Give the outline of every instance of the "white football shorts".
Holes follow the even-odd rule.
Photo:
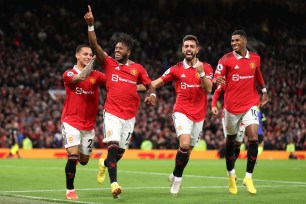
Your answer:
[[[105,111],[104,112],[104,138],[102,142],[107,143],[111,141],[115,141],[119,142],[119,148],[126,149],[128,146],[134,129],[135,121],[135,117],[128,120],[125,120]]]
[[[241,124],[246,127],[251,124],[259,124],[258,119],[258,110],[257,106],[252,106],[247,112],[240,114],[237,115],[229,113],[228,111],[224,109],[224,114],[225,128],[226,132],[228,135],[232,135],[237,134]]]
[[[62,135],[64,140],[65,148],[71,147],[74,146],[78,146],[79,148],[79,152],[83,153],[85,155],[89,155],[91,154],[94,142],[95,133],[94,129],[89,131],[81,130],[79,130],[75,128],[67,123],[63,122],[65,123],[62,123]]]
[[[243,142],[243,138],[245,134],[245,125],[241,124],[240,125],[239,130],[236,137],[236,141],[239,142]],[[225,139],[227,137],[226,130],[225,126],[224,117],[222,117],[222,125]]]
[[[183,134],[189,134],[190,136],[190,146],[196,146],[201,136],[204,120],[199,122],[195,122],[191,120],[184,114],[177,112],[176,112],[172,114],[172,117],[174,122],[174,126],[176,131],[177,137],[178,137]]]

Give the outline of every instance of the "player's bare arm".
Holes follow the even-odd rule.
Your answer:
[[[269,102],[269,96],[268,96],[266,88],[262,88],[263,92],[262,90],[263,93],[260,104],[260,107],[262,107],[267,103]]]
[[[157,79],[153,81],[151,82],[153,83],[151,83],[154,88],[156,89],[164,85],[166,83],[160,78]]]
[[[212,90],[212,82],[208,79],[206,78],[204,70],[204,67],[203,63],[200,63],[200,65],[196,67],[198,73],[199,73],[201,81],[202,88],[208,93],[210,93]]]
[[[144,101],[146,104],[154,106],[156,103],[156,93],[155,89],[152,85],[151,83],[146,85],[145,86],[148,91],[148,95],[150,95],[144,99],[146,100]]]
[[[138,84],[137,87],[136,91],[137,90],[138,91],[145,91],[148,89],[142,84]]]
[[[94,29],[94,18],[90,5],[88,5],[88,11],[84,16],[84,18],[85,20],[88,25],[88,36],[90,45],[92,49],[93,49],[96,54],[96,59],[99,63],[103,63],[107,55],[99,44],[98,44],[96,36]]]
[[[218,85],[224,85],[226,81],[225,78],[225,76],[220,76],[216,77],[216,78],[214,82],[215,83]]]
[[[81,72],[73,77],[72,81],[73,83],[77,83],[81,81],[84,81],[90,74],[92,72],[95,59],[95,56],[93,56],[93,57],[90,61]]]

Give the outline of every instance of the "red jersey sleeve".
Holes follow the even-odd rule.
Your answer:
[[[105,85],[106,83],[106,75],[104,73],[97,71],[96,70],[98,78],[97,79],[99,84]]]
[[[215,81],[215,79],[219,76],[225,76],[226,72],[226,67],[224,58],[226,57],[222,57],[218,62],[218,64],[214,74],[213,81]]]
[[[169,69],[165,71],[163,75],[162,74],[161,79],[165,82],[173,81],[174,79],[173,71],[173,67],[170,67]]]
[[[68,86],[74,83],[72,81],[73,77],[77,74],[76,73],[72,71],[72,69],[68,70],[66,70],[63,75],[63,79],[64,83]]]
[[[138,66],[140,66],[139,71],[140,69],[140,74],[138,79],[137,82],[139,84],[141,84],[146,85],[151,83],[151,80],[148,75],[144,67],[140,65]]]
[[[216,107],[217,101],[218,101],[223,90],[223,86],[219,85],[215,91],[213,95],[212,101],[211,103],[211,107]]]
[[[264,84],[264,80],[262,74],[260,70],[260,65],[259,65],[256,70],[255,75],[255,79],[257,84],[262,87]]]

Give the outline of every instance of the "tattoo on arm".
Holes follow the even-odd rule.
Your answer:
[[[91,60],[81,72],[79,75],[80,80],[85,80],[90,74],[93,69],[93,65],[95,58],[92,58]]]

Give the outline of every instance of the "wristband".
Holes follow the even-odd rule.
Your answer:
[[[94,25],[90,25],[92,26],[88,26],[88,31],[94,31]]]
[[[265,93],[267,93],[267,89],[266,88],[262,88],[262,92]]]
[[[201,78],[205,76],[205,72],[201,72],[203,73],[200,73],[200,76]]]
[[[155,93],[151,93],[150,96],[152,96],[156,97],[156,94]]]

